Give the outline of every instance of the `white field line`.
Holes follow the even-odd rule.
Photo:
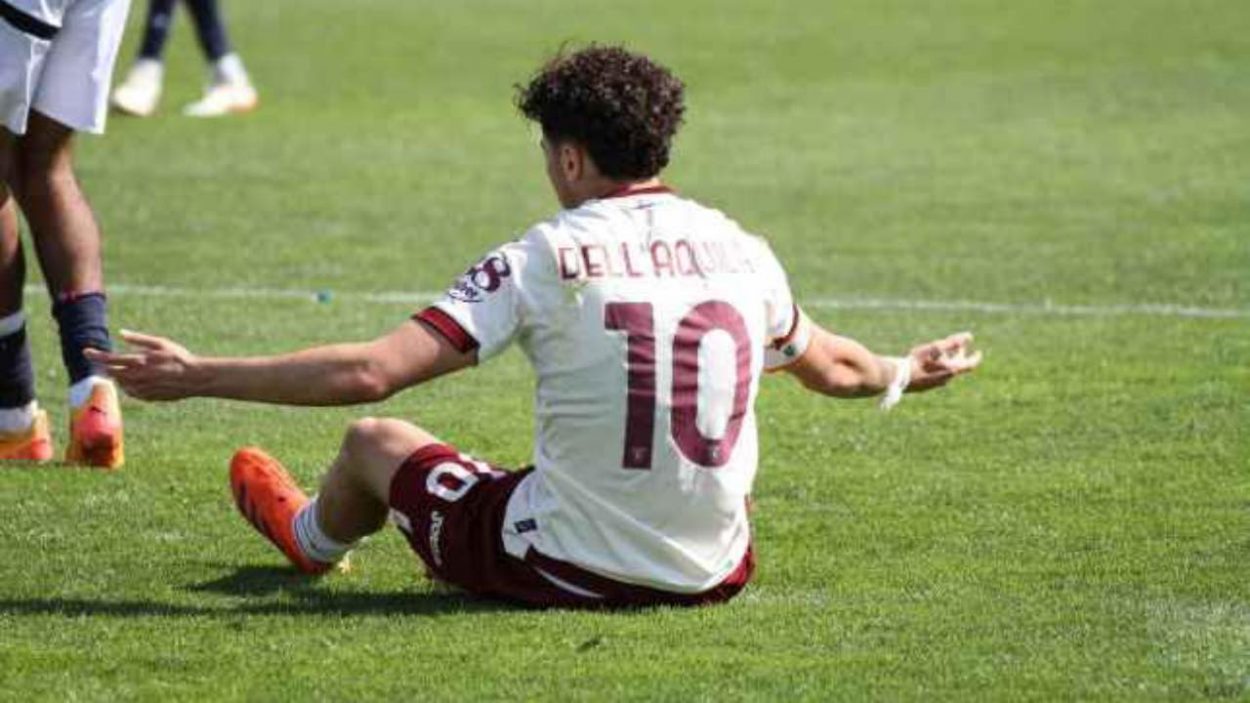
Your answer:
[[[1103,305],[1067,305],[1046,301],[1034,303],[1010,303],[954,300],[916,300],[881,298],[855,298],[820,297],[800,300],[801,306],[817,309],[962,312],[989,314],[1019,314],[1051,316],[1104,317],[1143,316],[1213,319],[1250,319],[1250,309],[1212,308],[1179,304],[1144,303]],[[193,288],[120,284],[110,284],[106,287],[110,295],[161,298],[235,299],[256,301],[271,300],[341,300],[355,302],[416,305],[428,303],[441,297],[442,293],[427,291],[332,292],[303,289],[230,287],[216,288]],[[43,290],[41,286],[29,285],[25,289],[28,294],[37,294]]]

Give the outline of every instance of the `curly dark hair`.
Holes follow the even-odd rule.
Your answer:
[[[601,173],[616,180],[641,180],[655,176],[668,164],[671,140],[684,119],[684,84],[666,68],[639,54],[631,53],[622,47],[592,45],[569,54],[562,51],[546,63],[525,86],[517,85],[516,105],[523,115],[541,125],[545,137],[551,141],[573,140],[585,147]]]

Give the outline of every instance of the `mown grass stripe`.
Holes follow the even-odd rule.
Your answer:
[[[1103,317],[1143,316],[1210,319],[1250,319],[1250,309],[1204,307],[1182,303],[1116,303],[1095,305],[1057,303],[1052,301],[1030,302],[1000,302],[957,300],[916,300],[889,298],[818,297],[800,300],[800,304],[807,308],[856,310],[969,312],[987,314],[1016,314],[1050,316]],[[440,298],[442,293],[426,291],[333,292],[291,288],[249,288],[245,287],[195,288],[125,284],[108,285],[109,295],[153,297],[261,300],[306,300],[327,302],[333,299],[379,304],[425,304]],[[26,288],[27,294],[36,294],[44,289],[29,284]]]

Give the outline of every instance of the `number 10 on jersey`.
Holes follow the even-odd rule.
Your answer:
[[[750,391],[752,350],[746,323],[737,309],[725,301],[706,301],[695,306],[681,319],[671,340],[672,380],[670,399],[670,432],[676,446],[687,460],[709,469],[721,467],[729,461],[746,414]],[[657,344],[653,304],[645,302],[632,303],[615,302],[606,304],[604,314],[605,328],[625,332],[627,347],[627,404],[624,449],[622,464],[623,468],[649,470],[652,466],[657,398]],[[723,435],[719,438],[707,438],[698,425],[699,400],[700,348],[706,335],[715,330],[727,333],[734,343],[735,375],[733,404]]]

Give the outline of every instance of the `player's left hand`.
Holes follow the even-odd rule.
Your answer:
[[[89,359],[103,366],[111,377],[131,396],[145,400],[175,400],[195,395],[199,385],[196,372],[196,357],[184,347],[166,338],[122,330],[121,337],[133,350],[127,353],[107,352],[91,349],[84,351]]]
[[[942,386],[957,376],[973,371],[981,362],[983,355],[981,351],[971,352],[973,336],[970,332],[961,332],[942,339],[920,345],[912,349],[909,356],[912,366],[910,382],[907,388],[907,392],[919,392]]]

